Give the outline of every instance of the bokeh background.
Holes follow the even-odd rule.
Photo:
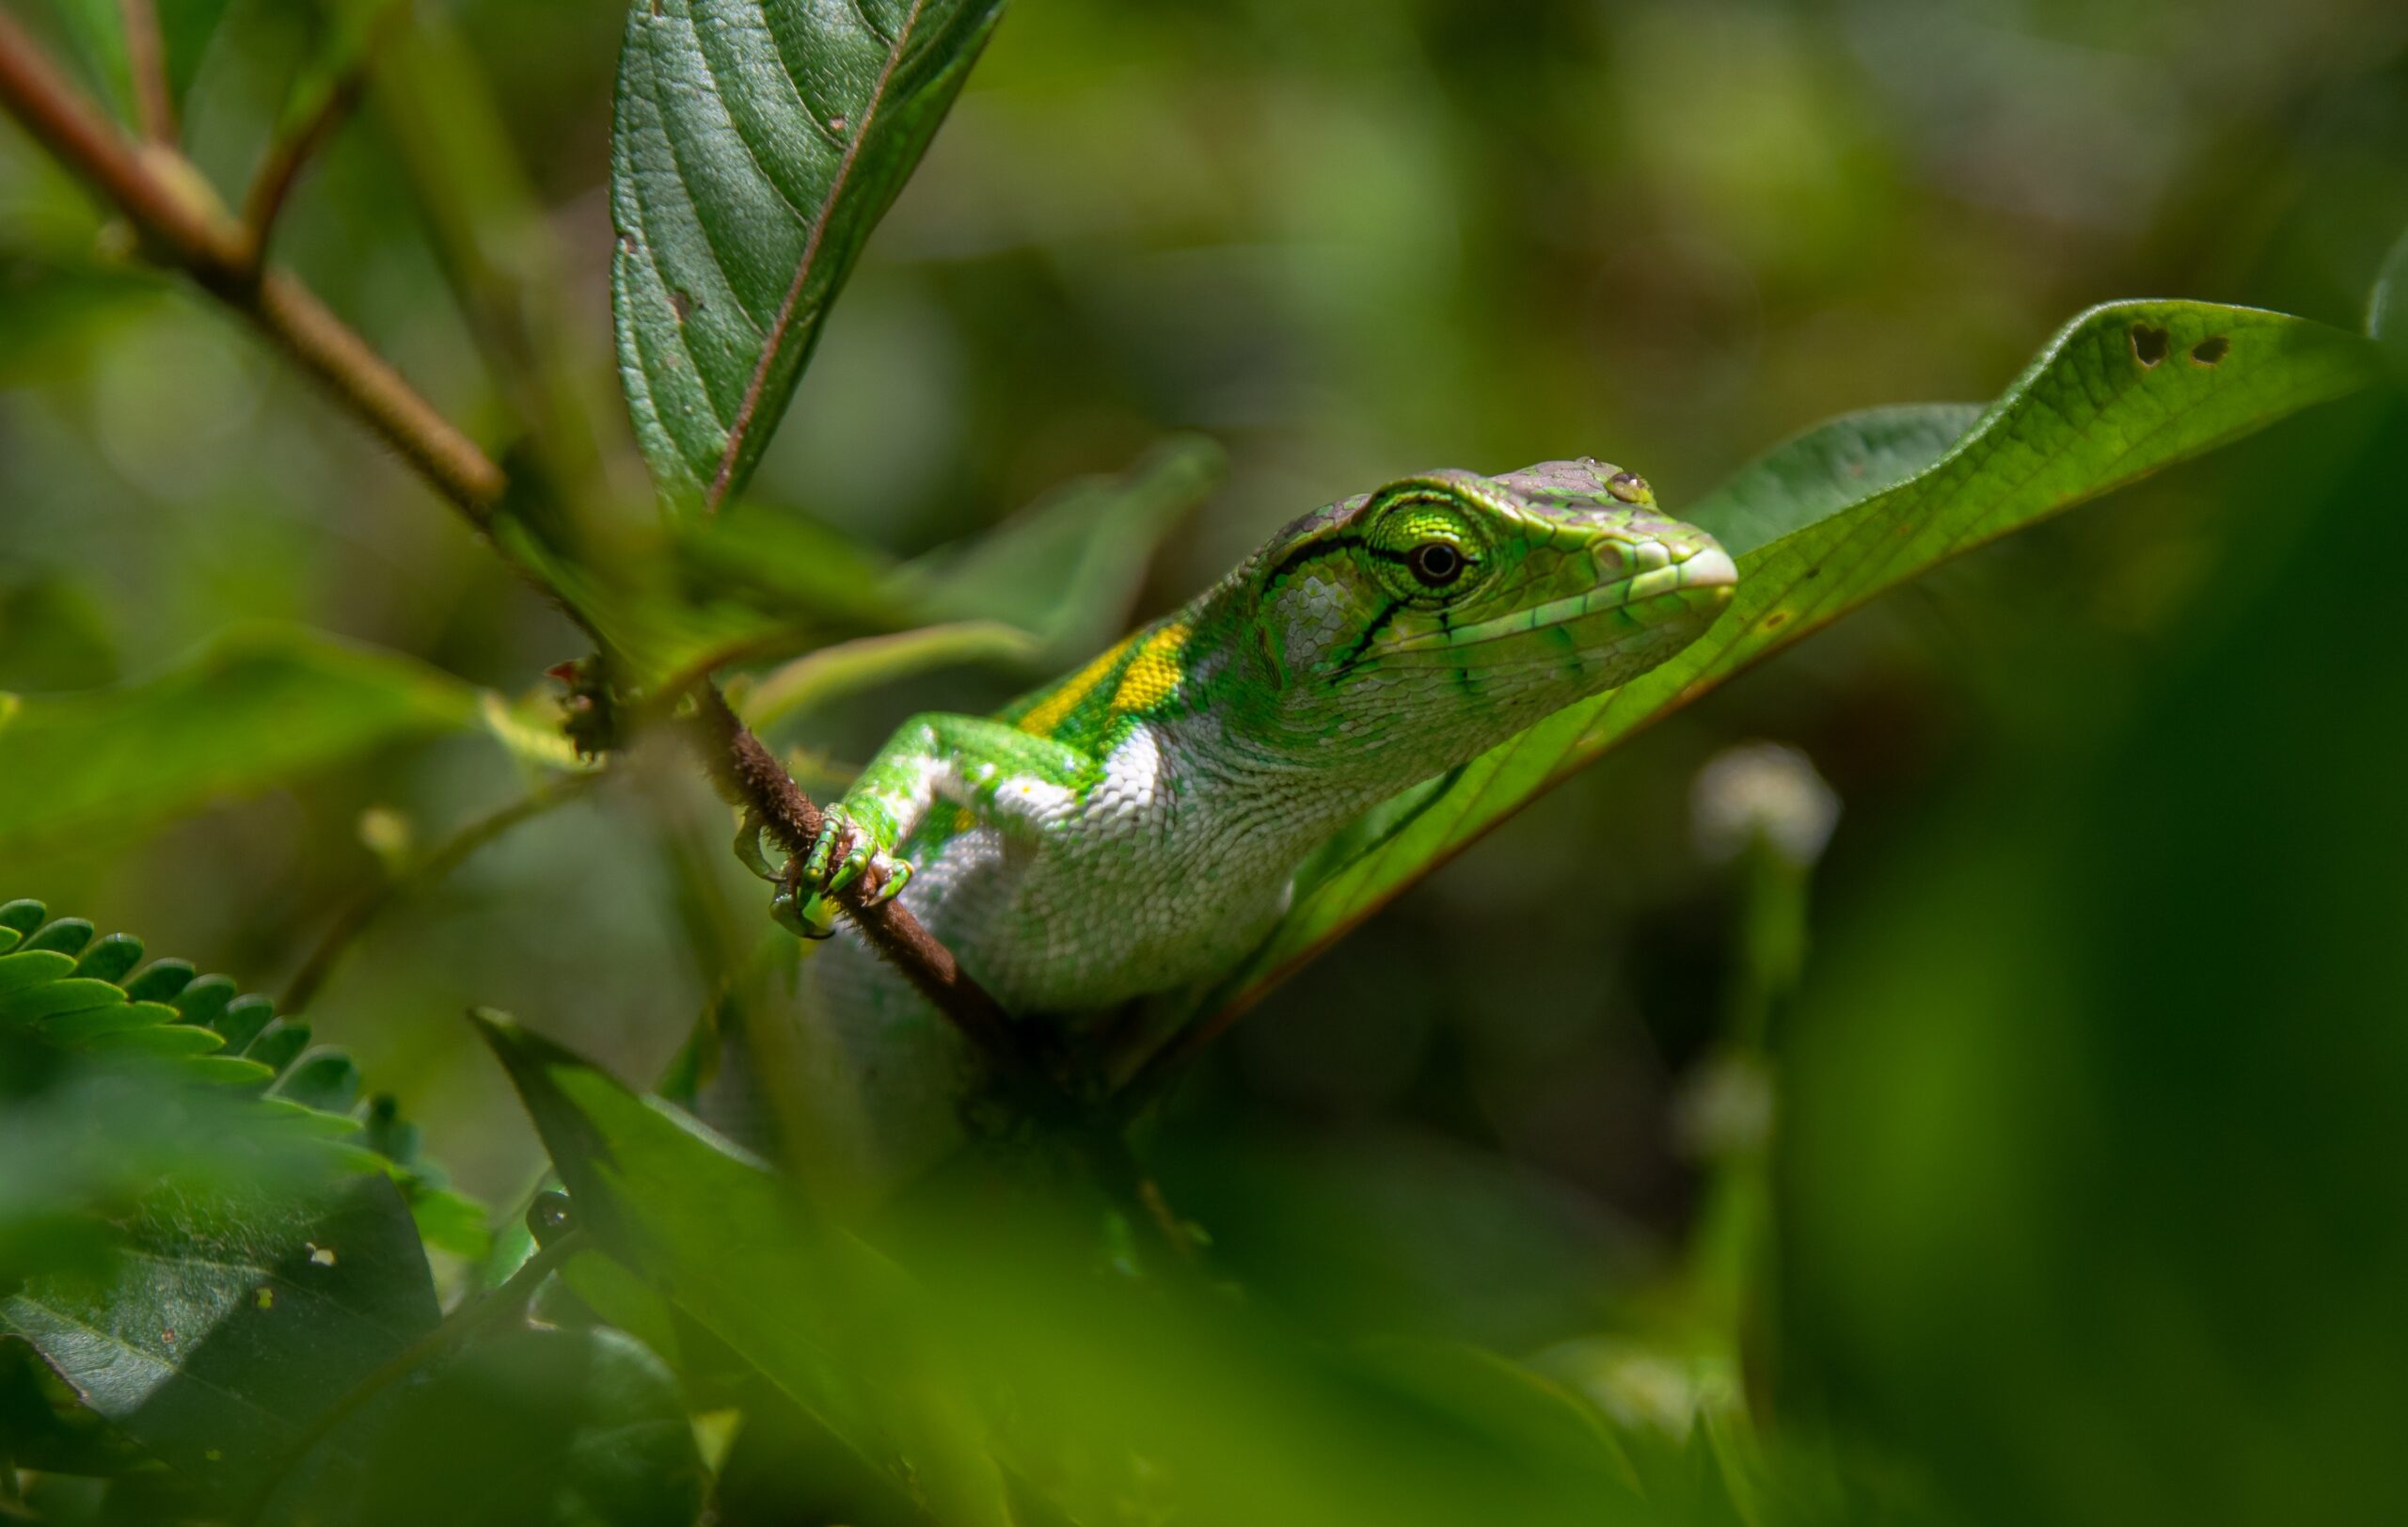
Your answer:
[[[2408,537],[2398,410],[2367,404],[2305,419],[1945,568],[1642,738],[1445,869],[1269,1000],[1199,1069],[1152,1141],[1180,1201],[1259,1297],[1341,1330],[1429,1330],[1548,1357],[1645,1424],[1677,1428],[1744,1393],[1773,1434],[1821,1437],[1916,1519],[2263,1521],[2408,1517],[2408,1478],[2391,1465],[2408,1392],[2408,981],[2401,977],[2403,683],[2387,587]],[[2065,318],[2096,300],[2147,294],[2266,305],[2351,327],[2408,212],[2408,11],[2388,0],[1199,3],[1022,0],[849,287],[752,497],[900,556],[972,537],[1076,475],[1121,470],[1175,431],[1218,440],[1228,479],[1156,558],[1131,618],[1185,598],[1293,514],[1407,470],[1595,454],[1644,472],[1674,511],[1753,453],[1821,417],[1877,403],[1991,397]],[[0,690],[51,693],[154,673],[236,621],[298,620],[519,693],[578,643],[410,477],[216,310],[125,263],[91,206],[12,129],[0,130]],[[491,437],[507,410],[475,304],[522,278],[609,450],[626,449],[609,363],[607,165],[616,15],[551,0],[423,5],[408,43],[455,73],[437,119],[376,87],[298,192],[280,252],[451,413]],[[716,973],[701,923],[758,913],[705,794],[662,766],[526,826],[386,916],[317,995],[309,1017],[407,1104],[467,1187],[510,1202],[540,1159],[531,1130],[459,1014],[493,1004],[642,1079],[680,1044]],[[107,843],[0,849],[0,895],[32,895],[272,992],[377,867],[362,813],[430,839],[525,787],[488,744],[414,747]],[[234,195],[312,34],[307,6],[238,0],[191,93],[188,143]],[[1837,802],[1838,826],[1810,877],[1699,832],[1710,760],[1761,738],[1792,744]],[[809,746],[857,762],[911,709],[988,708],[1042,676],[998,664],[924,676],[813,716]],[[479,270],[414,182],[446,134],[490,174],[466,201],[505,220],[503,270]],[[1781,931],[1809,931],[1795,994]],[[721,899],[696,913],[694,863]]]

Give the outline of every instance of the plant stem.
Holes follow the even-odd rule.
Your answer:
[[[305,285],[288,273],[272,269],[260,275],[250,301],[233,303],[261,330],[399,452],[481,532],[489,528],[492,507],[501,498],[506,481],[500,469],[325,307]]]
[[[481,531],[505,486],[501,469],[289,273],[261,270],[254,262],[254,239],[218,207],[197,170],[161,147],[138,152],[63,77],[19,24],[0,11],[0,103],[62,164],[105,196],[127,217],[156,262],[184,272],[214,296],[242,314],[405,458]]]
[[[225,259],[235,251],[220,243],[224,235],[140,166],[131,146],[57,72],[32,40],[5,9],[0,9],[0,102],[54,156],[116,203],[144,233],[162,239],[169,247],[204,260]]]
[[[988,1058],[1006,1080],[1018,1086],[1045,1081],[1000,1005],[961,969],[952,954],[899,902],[875,902],[876,877],[864,875],[839,894],[839,900],[871,944]],[[702,755],[723,796],[752,813],[792,858],[809,854],[822,830],[823,815],[758,738],[736,715],[716,685],[705,680],[694,691],[696,732],[704,743]]]
[[[164,42],[153,0],[118,0],[139,127],[144,138],[155,144],[173,146],[177,138],[172,92],[166,67]]]
[[[461,827],[396,871],[384,876],[341,909],[299,967],[277,1008],[282,1012],[303,1012],[354,941],[406,888],[426,884],[448,874],[477,851],[520,824],[578,797],[605,776],[598,771],[565,775],[547,782],[528,794]]]
[[[365,87],[365,66],[349,69],[330,86],[325,96],[296,128],[273,139],[263,154],[244,200],[241,221],[249,234],[254,263],[264,262],[277,219],[305,167],[358,103]]]
[[[501,469],[290,273],[259,267],[254,234],[227,215],[191,165],[162,147],[139,153],[61,75],[26,32],[0,10],[0,103],[62,163],[121,209],[158,262],[185,272],[209,293],[242,314],[395,449],[480,532],[487,532],[507,482]],[[872,944],[990,1059],[1006,1081],[1023,1088],[1043,1079],[1002,1009],[911,915],[895,903],[873,903],[867,876],[839,899]],[[707,767],[724,794],[756,814],[791,855],[807,854],[820,830],[820,812],[705,677],[694,691]]]

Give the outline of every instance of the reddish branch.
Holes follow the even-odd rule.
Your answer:
[[[971,1040],[1007,1080],[1023,1083],[1035,1080],[1034,1072],[1002,1007],[960,968],[955,958],[899,901],[873,902],[879,881],[865,874],[839,894],[839,901],[870,943]],[[742,724],[715,685],[706,682],[696,691],[695,729],[702,743],[700,751],[723,796],[752,814],[793,859],[800,861],[816,844],[824,816],[757,737]]]
[[[0,11],[0,103],[59,161],[99,191],[125,215],[154,262],[184,272],[258,328],[404,456],[481,529],[505,483],[501,470],[291,274],[260,268],[250,232],[225,214],[196,169],[161,145],[135,149],[70,84],[11,17]]]
[[[153,0],[119,0],[137,121],[146,140],[171,147],[178,139],[172,93],[166,66],[164,41]]]
[[[261,263],[265,228],[306,157],[341,112],[344,91],[293,142],[282,162],[273,150],[246,225],[229,215],[190,163],[161,142],[137,148],[65,78],[19,24],[0,9],[0,104],[60,162],[122,212],[154,262],[185,273],[210,294],[243,315],[326,389],[332,398],[376,432],[481,531],[487,530],[506,483],[501,468],[439,413],[296,278]],[[1008,1079],[1023,1079],[1029,1072],[1005,1013],[913,916],[896,904],[869,905],[865,899],[874,886],[858,882],[841,900],[871,943],[980,1048]],[[821,813],[753,734],[706,681],[696,692],[705,759],[722,790],[760,819],[791,855],[806,852],[819,833]],[[138,69],[138,88],[166,89],[154,57]]]
[[[294,130],[271,141],[243,202],[242,223],[251,237],[253,262],[263,262],[279,215],[302,171],[339,125],[352,113],[365,88],[365,69],[354,68],[336,80],[314,110]],[[399,15],[399,7],[383,14]]]

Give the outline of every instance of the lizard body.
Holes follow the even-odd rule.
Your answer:
[[[1294,868],[1323,838],[1381,799],[1469,759],[1553,710],[1636,676],[1688,644],[1729,600],[1736,568],[1707,534],[1657,513],[1643,481],[1612,466],[1586,460],[1545,464],[1497,477],[1448,470],[1405,479],[1302,517],[1197,599],[990,718],[928,714],[906,722],[829,814],[829,828],[800,872],[814,931],[833,921],[824,892],[873,872],[1017,1015],[1073,1018],[1221,974],[1261,939],[1285,909]],[[879,1184],[913,1174],[955,1137],[971,1061],[957,1035],[848,928],[803,964],[789,1051],[816,1154],[841,1159],[847,1177]]]

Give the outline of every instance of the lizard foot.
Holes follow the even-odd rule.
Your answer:
[[[825,809],[821,832],[801,867],[798,880],[825,897],[833,897],[869,871],[877,871],[878,881],[871,905],[893,899],[910,881],[913,868],[908,862],[890,854],[840,802]]]
[[[770,912],[772,920],[791,933],[807,940],[825,940],[835,932],[835,904],[824,896],[800,892],[791,888],[782,888],[772,898]]]

